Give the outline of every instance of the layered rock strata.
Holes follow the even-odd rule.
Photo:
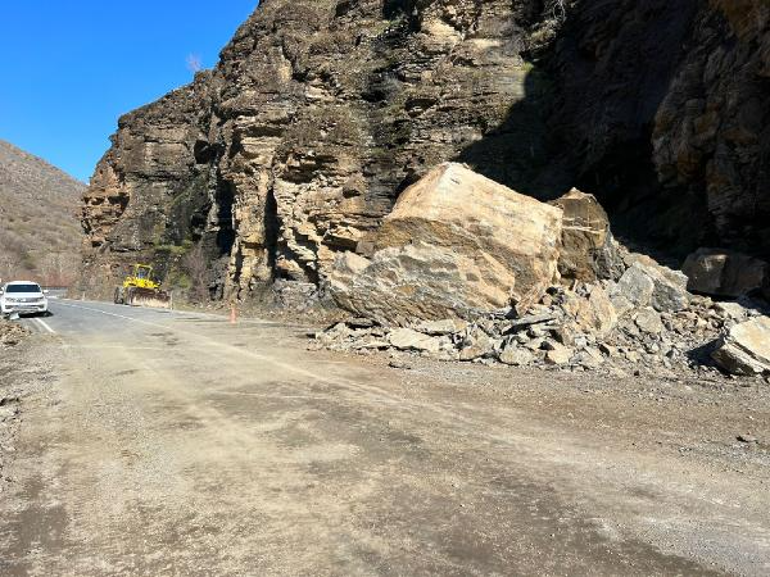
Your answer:
[[[97,168],[84,202],[85,288],[95,293],[108,291],[128,262],[152,261],[169,282],[190,283],[192,269],[206,269],[205,289],[213,297],[247,298],[276,280],[322,286],[339,252],[357,251],[390,211],[401,192],[440,162],[457,158],[504,185],[541,198],[557,198],[575,185],[597,195],[615,219],[644,224],[644,232],[654,232],[685,253],[709,239],[711,246],[735,247],[764,258],[770,253],[768,173],[768,10],[761,0],[684,2],[612,0],[600,3],[521,0],[264,0],[222,53],[220,63],[188,86],[122,118],[111,148]]]

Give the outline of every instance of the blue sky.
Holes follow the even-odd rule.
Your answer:
[[[228,0],[213,3],[209,0],[132,0],[126,3],[102,0],[6,0],[0,4],[0,73],[3,79],[0,88],[0,137],[58,166],[83,181],[87,181],[99,159],[109,146],[108,137],[115,131],[119,115],[158,98],[167,92],[192,80],[193,73],[188,69],[188,56],[195,55],[207,69],[216,65],[219,52],[258,4],[257,0]]]

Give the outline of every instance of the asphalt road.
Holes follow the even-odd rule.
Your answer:
[[[515,398],[486,394],[478,379],[495,378],[492,373],[465,371],[452,386],[434,376],[438,365],[410,372],[323,352],[306,352],[306,329],[258,321],[231,324],[221,317],[58,300],[52,303],[53,317],[23,320],[39,334],[33,352],[59,379],[47,396],[28,403],[15,461],[15,483],[0,505],[0,575],[32,575],[308,575],[689,575],[770,573],[770,532],[767,485],[755,487],[697,463],[684,472],[678,458],[622,443],[610,430],[601,435],[562,425],[561,416]]]

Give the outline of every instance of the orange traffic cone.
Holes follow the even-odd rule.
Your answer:
[[[230,323],[232,324],[236,324],[237,322],[237,310],[235,305],[232,305],[231,308],[230,319]]]

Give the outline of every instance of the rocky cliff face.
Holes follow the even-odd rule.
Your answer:
[[[656,115],[653,132],[653,156],[659,181],[667,194],[686,194],[695,199],[712,218],[708,221],[715,239],[740,249],[770,256],[770,97],[770,4],[762,0],[711,0],[710,7],[697,15],[687,48],[669,89]]]
[[[265,0],[224,50],[216,70],[199,74],[193,84],[121,119],[113,145],[98,166],[86,197],[84,210],[86,279],[92,290],[111,285],[121,266],[135,260],[151,260],[180,279],[193,253],[210,265],[207,286],[213,297],[247,296],[277,278],[318,285],[324,280],[338,251],[367,251],[368,239],[391,209],[399,193],[442,160],[463,160],[480,172],[519,191],[543,198],[554,198],[576,185],[599,196],[617,220],[643,213],[645,230],[681,242],[684,250],[702,241],[722,242],[761,253],[770,251],[768,176],[768,74],[768,13],[762,1],[723,2],[610,0],[568,3],[530,0]]]

